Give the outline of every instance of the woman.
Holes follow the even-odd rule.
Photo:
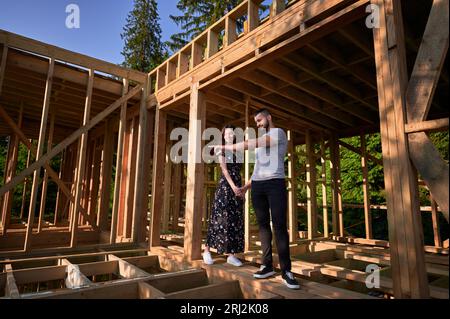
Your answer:
[[[244,234],[243,197],[240,189],[241,185],[241,176],[240,174],[242,163],[236,163],[236,153],[223,153],[218,154],[219,161],[222,173],[216,190],[209,223],[206,243],[203,258],[205,264],[213,264],[213,260],[210,253],[209,248],[216,248],[218,254],[229,254],[227,262],[235,266],[242,266],[242,262],[234,254],[244,252]],[[235,144],[234,126],[228,125],[222,129],[222,140],[223,144]]]

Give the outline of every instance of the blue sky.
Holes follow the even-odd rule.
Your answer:
[[[124,60],[120,53],[123,47],[123,42],[120,36],[128,14],[133,6],[133,0],[9,0],[0,0],[0,29],[15,33],[77,52],[114,63],[120,63]],[[160,23],[163,33],[163,41],[169,40],[171,34],[178,32],[178,26],[169,18],[169,14],[178,15],[180,11],[176,8],[177,0],[157,0],[160,18]],[[66,29],[66,19],[68,15],[65,7],[70,4],[77,4],[80,9],[80,29]]]

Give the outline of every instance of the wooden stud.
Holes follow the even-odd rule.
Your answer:
[[[248,0],[248,17],[247,21],[248,25],[248,32],[252,31],[258,27],[260,22],[259,19],[259,5],[258,1],[252,0]]]
[[[121,106],[120,118],[119,123],[118,139],[116,161],[116,170],[115,175],[113,204],[111,224],[110,243],[113,244],[116,242],[117,226],[117,222],[119,206],[119,198],[122,186],[121,180],[122,178],[122,165],[123,161],[124,141],[124,137],[126,125],[127,102],[124,102]],[[123,83],[122,94],[123,96],[127,94],[129,89],[129,79],[123,79]]]
[[[244,243],[245,251],[250,251],[251,247],[251,239],[250,216],[250,192],[246,192],[245,196],[244,209],[245,245]],[[246,98],[245,117],[245,125],[246,129],[245,140],[249,140],[250,119],[250,98]],[[244,182],[247,183],[251,179],[250,172],[250,151],[246,149],[245,153]]]
[[[31,165],[26,169],[19,174],[10,182],[0,188],[0,196],[21,182],[30,174],[41,167],[59,153],[78,139],[81,135],[85,133],[95,126],[101,121],[108,116],[118,108],[123,102],[127,101],[135,95],[142,89],[142,85],[137,85],[125,96],[117,100],[108,107],[94,117],[88,124],[83,126],[77,130],[64,140],[57,145],[49,152]],[[4,115],[1,113],[2,109],[0,106],[0,115]],[[49,170],[50,174],[52,172]]]
[[[27,188],[29,183],[29,179],[27,178],[24,183],[23,191],[22,196],[22,200],[20,216],[20,220],[22,220],[24,217],[25,203],[27,192]],[[27,168],[30,164],[31,154],[31,147],[28,151],[26,165]],[[31,141],[30,139],[30,143],[31,145]]]
[[[44,217],[45,211],[47,193],[48,185],[48,172],[49,171],[45,170],[44,176],[42,184],[41,196],[41,200],[39,212],[38,228],[37,232],[40,233],[42,230],[42,225]],[[55,120],[55,113],[54,111],[51,115],[49,133],[47,145],[47,151],[50,151],[52,147],[53,141],[54,130]]]
[[[406,56],[404,43],[403,20],[401,14],[401,5],[399,0],[386,1],[382,0],[375,0],[374,4],[380,8],[380,28],[373,28],[374,39],[380,114],[380,128],[382,141],[386,196],[388,211],[389,237],[394,298],[428,298],[430,295],[425,266],[423,242],[423,234],[418,197],[417,176],[409,159],[407,140],[404,130],[406,119],[405,111],[407,78]]]
[[[317,208],[316,185],[316,169],[314,151],[314,144],[311,133],[308,129],[306,132],[306,149],[307,153],[306,172],[307,194],[307,202],[308,224],[308,239],[312,239],[317,236]]]
[[[181,208],[181,196],[182,170],[183,166],[180,162],[179,164],[174,164],[174,182],[173,186],[174,190],[174,198],[173,211],[172,230],[175,232],[179,231],[178,230],[178,226],[179,216]]]
[[[164,198],[162,216],[162,232],[167,233],[169,229],[169,225],[171,208],[171,199],[172,175],[172,162],[170,156],[171,146],[171,142],[172,141],[168,140],[166,146],[165,162],[164,173]],[[171,122],[168,126],[168,132],[171,132],[172,128]]]
[[[189,71],[189,57],[186,53],[182,52],[180,52],[180,53],[178,56],[178,63],[177,74],[177,78],[181,77],[182,75]]]
[[[208,30],[207,40],[207,44],[206,59],[208,59],[212,57],[213,55],[219,51],[219,38],[217,33],[210,29],[211,30]]]
[[[320,152],[321,158],[321,180],[322,192],[322,196],[323,228],[324,229],[323,234],[324,237],[329,237],[328,216],[328,212],[327,189],[327,174],[326,176],[327,165],[325,140],[324,139],[322,135]]]
[[[189,149],[188,160],[186,200],[185,222],[184,253],[188,260],[195,260],[201,258],[201,241],[202,237],[201,226],[201,220],[202,214],[201,209],[203,205],[204,167],[202,156],[203,141],[201,139],[206,120],[206,105],[205,94],[199,90],[199,83],[192,84],[190,106],[189,141]]]
[[[364,213],[365,227],[366,239],[372,239],[373,235],[372,234],[372,218],[370,208],[370,198],[369,181],[368,172],[366,144],[366,139],[365,134],[360,134],[361,148],[361,161],[363,180],[363,186],[364,208]]]
[[[334,235],[344,236],[343,217],[342,194],[341,190],[340,169],[340,157],[339,144],[338,140],[335,135],[332,135],[330,141],[330,154],[331,176],[332,200],[332,230]]]
[[[225,32],[224,43],[224,47],[227,47],[233,43],[237,40],[237,28],[236,21],[230,17],[228,16],[225,21]]]
[[[114,138],[112,124],[113,124],[111,120],[108,120],[105,126],[105,130],[103,143],[102,160],[101,170],[100,201],[98,209],[98,215],[97,223],[99,227],[100,231],[106,231],[108,227],[108,219],[110,203],[111,182],[112,172],[113,158],[114,146],[113,148]]]
[[[193,42],[192,44],[191,59],[190,64],[190,68],[191,70],[201,63],[202,63],[203,59],[203,49],[202,45],[196,42]]]
[[[78,169],[77,174],[75,181],[75,195],[74,212],[73,217],[71,223],[71,240],[70,247],[73,248],[77,243],[77,238],[78,220],[79,212],[81,204],[82,188],[82,184],[84,180],[84,171],[86,163],[86,156],[88,137],[88,133],[86,132],[81,135],[81,139],[78,157],[77,164]],[[85,106],[83,120],[83,126],[85,126],[89,123],[90,119],[91,108],[94,79],[95,74],[94,70],[90,69],[89,73],[87,89]]]
[[[442,247],[442,240],[440,234],[439,218],[439,214],[437,208],[437,204],[432,195],[430,193],[430,198],[432,213],[433,234],[434,236],[434,245],[437,247]]]
[[[298,204],[297,197],[297,182],[296,169],[295,165],[297,162],[296,154],[295,153],[294,134],[290,129],[287,133],[288,143],[288,202],[289,238],[290,242],[295,242],[298,238],[297,213]]]
[[[146,180],[145,177],[147,169],[146,166],[145,150],[147,142],[147,128],[148,130],[147,118],[148,114],[147,107],[147,100],[149,96],[150,88],[150,77],[148,77],[146,82],[142,91],[141,101],[139,111],[139,122],[137,144],[137,151],[135,167],[136,169],[136,173],[134,188],[135,188],[133,204],[133,224],[131,238],[137,243],[139,226],[137,221],[141,221],[142,217],[147,215],[147,200],[144,201],[145,195],[149,193],[148,184],[143,184]]]
[[[164,173],[165,157],[167,117],[167,113],[159,109],[159,104],[156,109],[155,120],[154,146],[153,161],[152,197],[151,216],[151,221],[149,235],[149,249],[155,246],[160,246],[160,227],[161,215],[163,207],[164,199],[163,185],[164,181]]]
[[[133,115],[130,128],[131,130],[129,138],[128,152],[127,161],[128,159],[127,168],[127,175],[125,195],[124,223],[123,230],[123,238],[132,238],[132,232],[134,217],[134,198],[135,192],[136,174],[137,170],[135,165],[137,158],[137,149],[139,122],[138,117]]]
[[[285,0],[272,0],[272,2],[270,8],[270,18],[273,18],[285,10],[286,5],[285,4]]]
[[[8,147],[8,152],[7,163],[5,173],[5,183],[10,181],[14,176],[16,171],[19,149],[19,143],[20,137],[16,134],[10,136],[10,141]],[[1,222],[3,235],[5,235],[9,226],[12,212],[11,213],[13,203],[14,191],[12,190],[5,194],[3,198],[3,203],[2,208],[2,218]],[[23,102],[20,107],[18,120],[20,128],[22,126],[23,118]]]
[[[50,107],[50,100],[52,88],[53,80],[53,72],[55,63],[55,59],[52,57],[49,62],[49,70],[47,76],[46,87],[43,106],[42,112],[40,129],[37,149],[36,158],[36,162],[43,158],[43,154],[45,139],[45,133],[47,124],[47,120]],[[31,189],[31,195],[28,219],[27,229],[25,239],[24,247],[24,251],[29,251],[31,247],[31,240],[37,199],[40,175],[40,168],[34,171],[32,188]]]

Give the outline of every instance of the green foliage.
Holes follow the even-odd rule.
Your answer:
[[[133,9],[128,15],[126,25],[121,36],[124,41],[124,48],[122,54],[125,59],[123,65],[130,68],[145,72],[149,72],[163,62],[168,56],[165,50],[165,47],[161,40],[161,28],[159,24],[159,17],[157,9],[157,4],[155,0],[135,0]]]

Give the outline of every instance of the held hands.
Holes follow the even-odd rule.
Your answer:
[[[245,196],[247,189],[245,186],[240,188],[239,188],[235,186],[233,187],[233,191],[237,197],[242,197],[240,198],[245,199]]]

